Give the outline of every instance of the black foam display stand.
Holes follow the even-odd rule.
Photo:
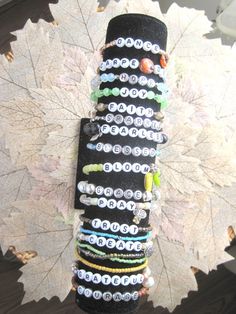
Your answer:
[[[76,184],[82,180],[87,180],[91,183],[105,187],[128,189],[144,191],[144,175],[140,173],[136,174],[132,172],[127,173],[123,172],[116,173],[92,172],[87,176],[83,175],[81,169],[86,164],[96,164],[108,162],[113,163],[118,161],[122,163],[127,162],[133,163],[148,164],[155,162],[155,158],[147,157],[143,157],[125,156],[121,154],[105,153],[89,150],[85,146],[91,139],[83,133],[83,129],[81,127],[80,136],[80,142],[78,162]],[[125,14],[113,18],[109,23],[106,38],[106,44],[119,37],[138,39],[151,42],[159,45],[161,49],[166,50],[167,29],[164,23],[153,17],[140,14]],[[132,301],[127,302],[123,301],[117,302],[114,301],[106,302],[101,299],[97,301],[92,298],[87,298],[76,293],[76,302],[80,308],[89,313],[94,313],[104,314],[110,313],[117,314],[121,313],[126,314],[136,312],[138,305],[138,301]],[[95,206],[90,206],[86,207],[79,202],[80,193],[76,188],[75,208],[81,209],[85,209],[85,216],[92,219],[97,218],[121,224],[125,223],[129,225],[133,224],[133,213],[126,210],[122,211],[117,209],[99,208]],[[105,50],[103,56],[103,60],[125,57],[129,59],[135,58],[139,60],[146,57],[151,59],[156,64],[160,64],[160,55],[147,52],[142,49],[128,48],[127,47],[119,48],[115,46]],[[92,143],[98,142],[124,145],[154,148],[157,147],[156,143],[145,139],[107,135],[105,134]],[[126,98],[110,96],[98,99],[98,101],[107,104],[111,102],[130,104],[137,106],[151,107],[155,112],[160,110],[160,105],[154,100],[135,98]],[[77,279],[77,283],[93,290],[99,290],[103,292],[109,291],[113,293],[118,291],[122,293],[127,292],[133,292],[142,288],[141,284],[117,287],[113,286],[96,285],[93,283]],[[141,265],[139,264],[127,264],[116,262],[109,260],[98,260],[84,256],[81,252],[81,256],[90,262],[100,265],[115,268],[127,268]],[[99,89],[119,87],[118,88],[124,87],[151,90],[146,86],[132,85],[115,80],[114,82],[102,83]],[[125,72],[129,74],[144,75],[139,69],[131,69],[113,68],[101,73],[111,73],[118,74]],[[110,250],[105,247],[101,248],[94,246],[94,247],[108,253],[136,253],[126,251]],[[104,273],[92,268],[86,266],[79,262],[77,267],[96,273],[104,274]],[[150,226],[148,221],[149,215],[148,211],[147,218],[142,220],[138,226],[143,227]],[[158,75],[148,74],[148,78],[152,78],[156,81],[163,81]],[[84,223],[83,227],[87,229],[94,230],[90,224]],[[142,273],[142,271],[135,273],[123,273],[117,275],[129,275]],[[103,112],[97,112],[97,115],[104,115],[109,112],[106,110]],[[136,236],[143,236],[144,232],[139,232]],[[157,94],[157,89],[151,89]],[[98,232],[104,232],[103,230],[97,229]],[[123,113],[124,117],[129,114]],[[80,124],[83,126],[85,121]],[[116,274],[110,273],[111,276]]]

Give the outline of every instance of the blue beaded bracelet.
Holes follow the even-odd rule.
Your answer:
[[[148,232],[145,236],[135,237],[124,237],[107,233],[97,232],[90,230],[82,228],[80,228],[80,232],[84,233],[85,234],[93,234],[97,236],[109,237],[110,238],[122,240],[127,241],[132,241],[132,240],[136,241],[145,240],[151,237],[151,232]]]

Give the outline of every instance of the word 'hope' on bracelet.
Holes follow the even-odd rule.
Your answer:
[[[80,197],[80,202],[86,205],[87,206],[97,206],[101,208],[103,208],[108,207],[106,208],[112,209],[116,208],[120,210],[124,210],[126,209],[130,211],[134,211],[135,209],[139,209],[150,210],[151,208],[151,204],[150,202],[140,203],[136,203],[132,201],[127,202],[123,200],[116,201],[115,199],[111,199],[107,200],[107,199],[103,197],[99,198],[95,198],[87,197],[87,195],[83,194]]]
[[[120,188],[113,189],[112,187],[95,186],[95,184],[89,183],[87,182],[89,181],[79,181],[77,185],[78,190],[82,193],[85,193],[90,195],[95,194],[100,196],[104,194],[106,197],[110,197],[114,195],[115,198],[119,199],[123,197],[129,200],[133,198],[136,200],[141,200],[142,198],[144,202],[151,201],[152,199],[152,194],[138,190],[133,191],[130,189],[123,190]]]
[[[151,59],[147,58],[142,58],[140,61],[136,59],[132,59],[130,60],[127,58],[118,59],[120,58],[116,58],[112,59],[108,59],[100,63],[99,70],[101,71],[105,71],[108,69],[121,67],[122,68],[128,68],[135,69],[139,68],[140,71],[145,74],[149,74],[154,73],[152,74],[158,75],[162,78],[165,77],[165,71],[159,66],[161,65],[155,65]]]
[[[159,103],[161,108],[165,108],[167,106],[167,102],[166,98],[159,94],[156,94],[152,91],[148,91],[144,89],[139,90],[135,88],[129,89],[127,87],[117,88],[119,87],[115,87],[111,89],[110,88],[98,89],[97,90],[92,92],[91,95],[91,100],[96,102],[99,98],[103,97],[116,96],[114,97],[120,96],[124,98],[128,97],[135,98],[139,98],[145,100],[145,99],[154,100],[158,103]]]
[[[124,116],[121,114],[113,115],[115,114],[109,113],[104,116],[96,116],[90,120],[92,122],[100,120],[105,121],[108,123],[110,123],[114,122],[119,125],[120,124],[124,123],[126,126],[130,126],[133,125],[136,127],[140,127],[151,128],[151,129],[160,131],[162,130],[160,122],[155,120],[151,120],[148,118],[143,119],[140,117],[133,118],[132,116]]]
[[[161,56],[160,63],[163,68],[165,68],[169,59],[169,55],[166,51],[162,50],[158,44],[153,44],[149,41],[144,41],[141,39],[134,39],[130,37],[126,38],[120,37],[102,46],[100,49],[101,55],[105,49],[110,48],[116,46],[119,48],[125,47],[129,48],[133,47],[136,49],[142,49],[147,52],[149,52],[149,51],[155,55],[156,54],[160,54]]]
[[[142,106],[135,106],[132,104],[126,105],[125,103],[121,103],[111,102],[109,104],[99,103],[95,105],[95,109],[101,112],[102,112],[107,109],[108,111],[113,113],[117,111],[121,113],[125,113],[126,111],[129,115],[133,115],[136,114],[141,117],[144,116],[148,118],[154,117],[157,121],[161,121],[164,119],[164,115],[161,111],[155,112],[154,112],[152,108],[146,108]]]
[[[130,146],[126,145],[122,147],[121,145],[117,144],[113,145],[109,143],[103,143],[99,142],[97,144],[87,143],[86,147],[91,150],[95,150],[99,152],[104,151],[102,152],[108,153],[112,152],[114,154],[122,154],[126,156],[133,155],[131,156],[137,157],[141,156],[146,157],[152,157],[152,158],[156,157],[160,155],[160,150],[153,148],[149,148],[145,147],[141,148],[137,146],[132,148]]]

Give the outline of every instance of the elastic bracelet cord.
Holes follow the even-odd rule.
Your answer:
[[[146,259],[144,256],[143,258],[137,259],[128,259],[114,258],[110,258],[111,261],[116,262],[124,263],[129,264],[138,264],[142,263],[146,261]],[[80,248],[78,251],[78,255],[80,252],[87,256],[91,257],[95,259],[103,259],[100,255],[94,254],[89,251],[85,250]]]
[[[100,232],[97,232],[95,231],[82,228],[80,228],[80,231],[81,233],[90,235],[93,234],[93,235],[106,237],[116,239],[127,241],[139,241],[146,240],[151,237],[151,232],[148,232],[147,235],[143,236],[135,237],[125,237],[112,234]]]
[[[115,273],[126,273],[135,272],[143,269],[147,267],[148,263],[147,259],[142,265],[128,268],[112,268],[99,265],[92,263],[83,258],[79,255],[77,257],[79,261],[80,262],[85,265],[94,269],[95,269],[106,272]]]

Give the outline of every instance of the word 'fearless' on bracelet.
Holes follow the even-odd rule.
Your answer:
[[[162,112],[158,111],[159,112],[154,112],[152,108],[146,108],[142,106],[136,106],[132,104],[126,105],[125,103],[121,103],[111,102],[109,104],[99,103],[95,105],[95,109],[101,112],[107,109],[109,111],[113,113],[117,111],[121,113],[125,113],[126,111],[129,115],[133,115],[136,114],[141,117],[144,116],[148,118],[154,117],[157,121],[161,121],[164,119],[164,115]]]
[[[110,197],[114,195],[115,198],[119,199],[123,197],[128,200],[134,198],[134,200],[139,200],[143,199],[144,202],[151,201],[152,199],[152,194],[138,190],[133,191],[130,189],[123,190],[120,188],[113,189],[112,187],[95,186],[95,184],[89,183],[87,182],[89,181],[79,181],[77,185],[78,190],[82,193],[85,193],[90,195],[95,194],[100,196],[104,194],[106,197]]]

